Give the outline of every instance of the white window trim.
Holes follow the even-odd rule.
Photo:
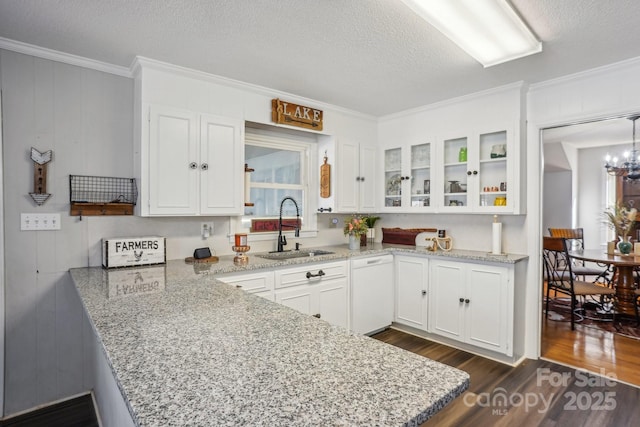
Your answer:
[[[300,232],[300,238],[316,237],[318,233],[317,226],[317,206],[318,202],[314,189],[319,188],[319,178],[312,167],[317,164],[317,141],[315,135],[308,135],[297,131],[295,136],[275,130],[259,129],[247,127],[245,131],[245,143],[255,143],[267,147],[280,148],[287,147],[295,151],[303,152],[301,168],[303,169],[303,177],[306,171],[307,183],[304,190],[306,194],[305,204],[303,208],[304,218],[303,226]],[[230,218],[229,242],[233,244],[235,233],[248,233],[248,242],[255,241],[268,241],[277,239],[278,232],[270,232],[252,233],[242,226],[243,216]],[[286,237],[294,237],[294,231],[288,228],[281,231]]]

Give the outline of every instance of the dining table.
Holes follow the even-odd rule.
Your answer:
[[[615,296],[615,306],[617,313],[633,316],[635,316],[635,304],[636,296],[634,293],[636,286],[634,278],[634,273],[636,268],[640,267],[640,255],[635,255],[634,253],[624,254],[617,252],[610,254],[603,250],[599,249],[586,249],[568,252],[570,257],[577,260],[596,263],[600,265],[606,265],[615,267],[615,274],[612,282],[616,291]]]

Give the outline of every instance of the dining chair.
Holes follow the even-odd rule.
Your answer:
[[[615,294],[615,290],[609,287],[596,283],[576,280],[575,274],[573,271],[573,264],[568,253],[567,242],[566,238],[543,236],[543,251],[544,277],[547,283],[546,290],[546,312],[548,317],[549,309],[550,291],[553,290],[570,296],[571,300],[571,329],[575,330],[575,318],[578,298],[581,298],[581,303],[584,303],[584,297],[589,296],[600,296],[600,303],[603,304],[605,297],[612,298]]]
[[[611,287],[611,281],[610,272],[611,274],[610,266],[602,266],[602,268],[598,268],[586,266],[585,262],[573,260],[573,266],[572,270],[574,275],[581,277],[584,282],[587,276],[591,277],[595,277],[593,282],[600,282],[605,283]],[[567,241],[568,250],[584,250],[584,235],[583,228],[548,228],[551,237],[560,237],[566,239]]]

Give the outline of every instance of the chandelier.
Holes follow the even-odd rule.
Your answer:
[[[624,176],[626,180],[633,181],[640,179],[640,160],[637,148],[636,147],[636,121],[640,116],[634,116],[627,118],[633,121],[633,135],[632,148],[630,152],[628,151],[624,153],[624,160],[619,166],[617,157],[611,157],[608,153],[605,159],[605,168],[610,175],[619,176]]]

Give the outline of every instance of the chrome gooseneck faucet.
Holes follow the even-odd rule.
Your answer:
[[[281,202],[280,206],[279,227],[279,231],[277,248],[277,252],[283,252],[284,247],[287,243],[286,237],[282,233],[282,227],[288,227],[295,228],[295,237],[299,237],[299,208],[296,202],[293,198],[286,196]],[[294,205],[296,209],[296,225],[290,225],[282,223],[283,206],[286,200],[290,200]]]

